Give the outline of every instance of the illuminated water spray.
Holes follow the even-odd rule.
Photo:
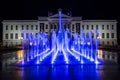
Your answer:
[[[69,29],[64,29],[63,25],[61,24],[63,23],[62,16],[62,10],[60,9],[58,10],[59,16],[59,26],[58,32],[55,32],[53,28],[51,31],[51,35],[49,37],[46,33],[42,32],[38,32],[37,35],[32,34],[34,33],[28,33],[30,32],[23,31],[23,38],[22,43],[24,54],[22,57],[21,62],[22,65],[26,65],[31,64],[29,65],[36,64],[70,64],[98,64],[99,62],[97,57],[98,43],[97,34],[98,36],[98,32],[97,30],[93,33],[96,33],[95,39],[93,38],[92,37],[92,32],[84,33],[84,31],[81,27],[80,32],[80,34],[76,33],[72,36],[71,35]]]

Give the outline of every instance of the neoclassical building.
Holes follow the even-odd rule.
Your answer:
[[[3,20],[2,25],[3,23],[3,45],[6,46],[20,45],[23,38],[22,39],[22,35],[23,29],[26,33],[27,36],[27,32],[33,33],[34,35],[38,34],[36,33],[40,31],[47,33],[49,36],[52,28],[53,29],[57,32],[58,31],[59,23],[59,17],[58,13],[54,15],[50,15],[46,17],[38,17],[38,20]],[[98,37],[100,46],[101,45],[109,45],[114,46],[112,45],[117,45],[117,21],[115,20],[82,20],[82,17],[75,17],[70,15],[62,14],[62,25],[65,29],[68,28],[71,33],[71,37],[75,32],[80,33],[80,29],[82,28],[86,34],[88,31],[92,31],[93,35],[93,38],[95,38],[95,30],[98,30],[98,35],[99,33]]]

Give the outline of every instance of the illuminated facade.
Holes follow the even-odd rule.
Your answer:
[[[23,38],[22,37],[22,32],[24,29],[24,31],[33,33],[35,36],[39,31],[47,33],[49,36],[52,28],[53,29],[57,32],[58,30],[59,21],[59,17],[58,13],[54,15],[50,15],[47,17],[38,17],[38,20],[5,20],[2,22],[3,26],[3,45],[6,46],[20,45]],[[82,17],[75,17],[70,15],[62,14],[62,25],[65,29],[68,28],[71,34],[71,38],[72,36],[75,32],[81,33],[80,32],[81,27],[84,31],[85,32],[87,33],[88,31],[92,31],[93,35],[93,38],[95,38],[95,30],[98,30],[98,34],[99,44],[104,45],[117,45],[117,21],[115,20],[82,20]],[[27,38],[27,34],[26,32],[26,36]]]

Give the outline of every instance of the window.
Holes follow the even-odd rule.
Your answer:
[[[56,25],[54,24],[53,23],[54,31],[56,29]]]
[[[8,33],[5,34],[5,39],[8,39]]]
[[[109,45],[109,41],[107,41],[107,45]]]
[[[114,45],[114,41],[112,41],[112,45]]]
[[[68,25],[68,30],[70,28]]]
[[[18,44],[16,41],[16,46]]]
[[[93,25],[91,25],[91,29],[93,30]]]
[[[48,32],[45,33],[48,34]]]
[[[84,30],[84,25],[82,25],[82,29]]]
[[[104,41],[102,43],[104,46]]]
[[[11,25],[11,30],[13,30],[13,25]]]
[[[33,30],[33,25],[31,25],[31,30]]]
[[[107,33],[107,38],[109,38],[109,33]]]
[[[27,25],[26,28],[27,31],[29,29],[29,25]]]
[[[46,29],[48,29],[48,25],[46,23]]]
[[[80,28],[80,23],[76,23],[76,31],[79,32]]]
[[[65,24],[63,25],[66,30],[66,25]]]
[[[114,38],[114,33],[111,33],[111,38]]]
[[[66,25],[64,23],[63,25],[66,30]]]
[[[87,25],[87,31],[89,29],[89,25]]]
[[[24,30],[24,26],[22,24],[22,30]]]
[[[107,55],[107,59],[109,59],[110,55]]]
[[[38,25],[36,25],[36,30],[38,30]]]
[[[21,33],[21,37],[24,37],[24,35],[25,34]]]
[[[70,24],[68,24],[68,29],[70,29]]]
[[[112,25],[112,31],[114,29],[114,25]]]
[[[80,23],[76,23],[76,26],[80,26]]]
[[[8,42],[6,42],[6,45],[8,45]]]
[[[16,30],[18,30],[18,26],[16,24]]]
[[[37,34],[39,33],[35,33],[35,36],[39,35]]]
[[[10,34],[10,39],[13,39],[13,33]]]
[[[8,30],[8,25],[6,25],[6,30]]]
[[[28,33],[26,33],[26,37],[28,40]]]
[[[107,31],[109,29],[109,25],[107,25]]]
[[[99,37],[99,33],[97,33],[96,37],[98,38]]]
[[[94,33],[92,33],[92,38],[94,38]]]
[[[16,32],[15,37],[15,39],[18,39],[18,34]]]
[[[44,28],[44,23],[40,23],[40,27],[42,27],[43,26]]]
[[[103,32],[102,34],[102,38],[104,38],[105,37]]]
[[[44,32],[44,23],[40,23],[40,30],[43,30]],[[54,25],[52,23],[51,26],[52,30],[54,27]],[[36,29],[37,31],[37,28]]]
[[[56,29],[56,25],[54,23],[54,31]]]
[[[104,25],[102,25],[102,30],[104,30]]]
[[[72,31],[74,31],[74,25],[72,25]]]
[[[98,30],[98,25],[96,25],[96,30]]]
[[[53,29],[52,24],[50,24],[50,28]],[[42,29],[42,26],[41,27]]]

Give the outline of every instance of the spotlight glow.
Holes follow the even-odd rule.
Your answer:
[[[65,60],[68,65],[68,58],[64,50],[65,49],[62,49]]]
[[[58,52],[58,50],[57,50],[52,59],[52,62],[51,63],[53,64],[57,56]]]
[[[95,64],[99,64],[98,59],[97,61],[96,59]]]

